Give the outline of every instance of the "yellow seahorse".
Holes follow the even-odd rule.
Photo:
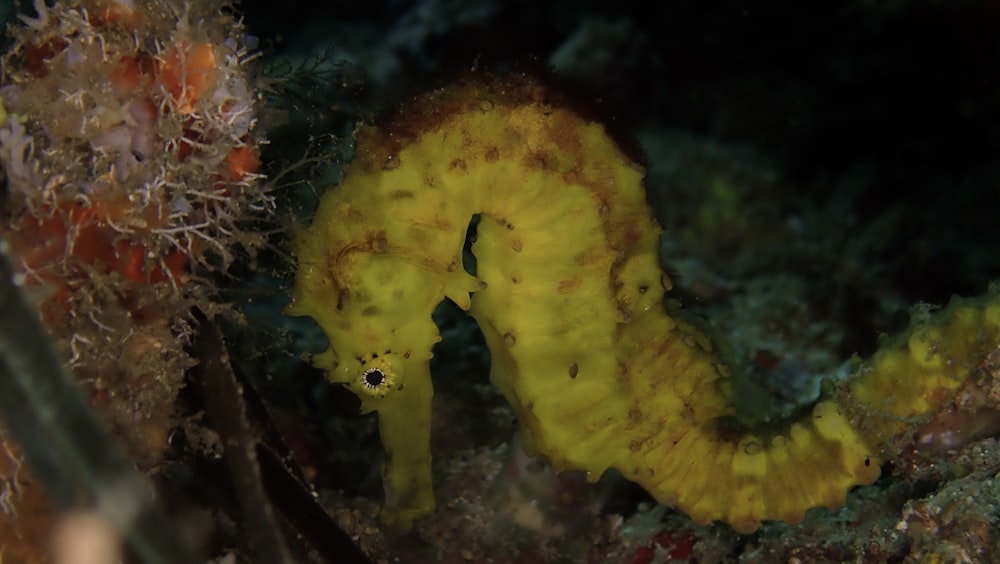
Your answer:
[[[849,488],[876,480],[884,442],[905,430],[908,422],[943,405],[982,356],[996,347],[1000,330],[1000,301],[993,294],[977,301],[955,301],[948,309],[884,346],[851,383],[818,402],[808,414],[779,428],[756,430],[743,423],[729,396],[734,370],[722,362],[704,332],[662,303],[672,283],[657,264],[659,229],[645,200],[642,168],[625,155],[600,125],[583,118],[528,75],[515,73],[500,77],[471,76],[412,101],[386,126],[359,128],[355,156],[340,186],[325,193],[311,225],[297,236],[298,274],[289,313],[314,317],[329,338],[330,348],[314,362],[361,398],[364,411],[377,411],[384,449],[385,521],[404,527],[434,509],[429,447],[432,389],[428,363],[439,336],[430,314],[445,297],[471,313],[485,336],[492,358],[491,379],[513,406],[532,448],[560,469],[581,469],[594,481],[610,466],[700,523],[724,519],[740,532],[756,531],[763,519],[799,522],[810,507],[841,507]],[[463,269],[462,247],[472,215],[481,214],[473,250],[478,262],[475,277]]]

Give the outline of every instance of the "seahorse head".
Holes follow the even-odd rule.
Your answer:
[[[346,386],[361,399],[365,411],[378,410],[415,380],[426,373],[432,347],[441,338],[430,314],[443,297],[441,277],[428,276],[426,265],[414,260],[415,251],[401,247],[381,231],[375,235],[345,238],[332,244],[327,232],[305,241],[299,248],[300,268],[292,305],[287,309],[289,314],[312,316],[324,331],[330,348],[314,358],[314,364],[326,371],[329,381]],[[326,248],[319,250],[318,242],[326,240]],[[359,240],[376,242],[359,244]]]

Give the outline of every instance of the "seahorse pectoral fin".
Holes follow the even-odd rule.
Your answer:
[[[407,362],[405,386],[378,402],[379,430],[385,453],[382,472],[385,495],[385,504],[379,518],[386,524],[406,531],[411,528],[413,520],[433,512],[436,506],[431,477],[430,433],[431,429],[431,402],[433,393],[428,362]]]

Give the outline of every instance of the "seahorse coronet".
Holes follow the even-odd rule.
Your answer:
[[[799,523],[809,508],[843,506],[848,489],[877,479],[885,440],[905,431],[904,418],[940,407],[961,382],[954,359],[975,359],[998,343],[997,294],[944,309],[885,346],[837,397],[825,397],[804,415],[775,431],[757,432],[742,423],[727,391],[734,373],[699,326],[663,303],[671,283],[658,264],[660,230],[644,197],[643,168],[621,150],[602,125],[585,118],[529,74],[513,73],[499,77],[474,75],[411,101],[386,124],[358,128],[356,153],[340,185],[325,192],[311,225],[298,234],[295,252],[299,265],[290,314],[313,316],[328,337],[331,348],[316,361],[336,381],[359,393],[364,411],[378,411],[380,435],[387,453],[383,474],[386,496],[383,519],[402,528],[435,508],[430,472],[431,348],[441,339],[430,314],[447,297],[476,318],[491,353],[491,379],[511,404],[533,450],[561,469],[583,470],[593,480],[613,466],[661,501],[687,512],[696,523],[724,520],[740,532],[754,532],[765,519]],[[474,277],[462,268],[462,249],[469,220],[480,215],[473,251],[478,261]],[[390,350],[392,367],[366,382],[366,362],[385,362]]]

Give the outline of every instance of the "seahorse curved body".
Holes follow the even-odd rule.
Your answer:
[[[939,406],[964,378],[944,363],[943,349],[980,350],[984,326],[995,341],[998,307],[965,307],[974,313],[953,318],[978,339],[942,344],[916,329],[887,348],[841,397],[821,400],[809,415],[777,431],[759,435],[734,422],[736,413],[727,394],[730,369],[717,358],[710,340],[699,329],[663,308],[663,298],[671,283],[658,265],[658,227],[645,200],[642,169],[620,150],[601,126],[556,102],[538,81],[516,74],[496,79],[469,78],[412,102],[388,126],[359,128],[356,154],[341,185],[324,195],[313,222],[297,239],[298,274],[290,313],[313,316],[329,338],[331,349],[315,359],[333,381],[347,386],[361,398],[364,411],[377,410],[386,456],[383,471],[386,493],[384,519],[403,526],[435,508],[430,476],[431,348],[440,338],[430,314],[445,297],[473,314],[488,342],[492,360],[491,379],[513,406],[534,449],[560,469],[580,469],[596,480],[607,468],[616,468],[663,502],[684,510],[698,523],[724,519],[741,532],[754,531],[765,518],[798,523],[812,506],[839,507],[851,485],[872,483],[878,476],[881,440],[901,431],[901,421]],[[473,251],[478,260],[475,277],[463,270],[462,247],[472,215],[481,215]],[[906,381],[906,401],[882,405]]]

